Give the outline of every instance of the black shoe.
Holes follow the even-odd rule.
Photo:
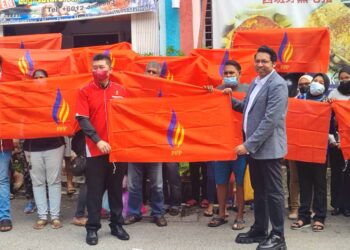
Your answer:
[[[269,237],[258,245],[257,250],[287,250],[287,248],[286,243],[284,237],[279,236],[275,234],[270,234]]]
[[[97,231],[91,230],[87,230],[86,241],[87,244],[92,245],[97,245],[98,241]]]
[[[342,209],[337,208],[333,208],[335,209],[331,212],[331,215],[335,216],[339,215],[342,211]]]
[[[162,227],[167,226],[167,222],[164,216],[163,215],[159,217],[154,217],[153,221],[157,226]]]
[[[263,241],[267,238],[267,233],[259,231],[256,230],[251,228],[248,232],[238,234],[235,240],[236,243],[242,244],[259,243]]]
[[[171,207],[168,212],[169,214],[169,215],[173,216],[177,216],[180,212],[180,209],[176,207]]]
[[[111,228],[111,234],[117,237],[118,239],[123,240],[129,240],[130,238],[129,234],[125,231],[121,225],[118,225],[114,226],[110,226]]]
[[[133,224],[142,220],[142,217],[138,217],[131,215],[127,216],[124,220],[124,225],[128,225]]]

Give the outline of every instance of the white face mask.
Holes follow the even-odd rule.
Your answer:
[[[310,91],[311,95],[316,96],[323,94],[325,90],[325,86],[324,85],[314,81],[312,81],[310,85]]]

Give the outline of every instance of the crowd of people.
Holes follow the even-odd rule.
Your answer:
[[[249,85],[240,83],[241,67],[235,60],[228,60],[224,65],[222,85],[216,86],[204,86],[204,91],[214,92],[220,91],[228,96],[235,92],[246,92],[245,100],[240,101],[232,97],[232,109],[243,113],[243,128],[244,142],[233,150],[239,155],[234,161],[189,162],[191,188],[190,197],[182,198],[181,177],[179,173],[179,163],[123,163],[109,162],[108,155],[112,149],[108,141],[107,113],[105,107],[110,98],[128,98],[128,90],[121,85],[111,81],[109,76],[112,71],[110,58],[103,54],[95,55],[92,62],[93,81],[81,89],[77,101],[76,118],[81,129],[73,138],[65,137],[42,138],[19,140],[0,139],[0,231],[4,232],[12,230],[12,221],[10,209],[10,165],[21,162],[25,193],[28,201],[24,209],[24,213],[37,213],[37,219],[32,227],[38,231],[50,224],[53,229],[60,229],[63,225],[60,216],[62,180],[61,173],[63,162],[66,168],[67,178],[67,194],[75,194],[70,167],[73,159],[80,155],[86,157],[85,182],[80,185],[76,211],[73,224],[87,227],[86,243],[90,245],[98,244],[98,231],[101,227],[101,218],[108,213],[110,224],[111,234],[124,241],[130,238],[123,226],[139,222],[144,214],[146,200],[148,196],[153,222],[160,227],[167,226],[166,212],[176,217],[181,211],[183,201],[187,207],[200,205],[205,216],[213,218],[208,222],[208,227],[217,227],[228,222],[228,202],[237,211],[232,230],[241,230],[246,227],[244,216],[244,176],[249,165],[251,182],[254,190],[254,215],[255,221],[248,232],[237,234],[236,243],[259,243],[258,249],[287,249],[284,237],[284,212],[285,208],[281,170],[282,162],[287,150],[287,143],[285,122],[288,99],[287,82],[274,70],[277,60],[276,53],[268,47],[262,46],[257,51],[253,61],[258,76]],[[327,211],[327,183],[326,179],[327,167],[331,168],[331,197],[332,215],[350,216],[350,198],[347,194],[350,186],[350,177],[347,159],[342,155],[336,117],[332,113],[329,136],[329,148],[326,162],[320,163],[294,161],[284,161],[289,170],[289,219],[295,220],[289,228],[296,230],[311,226],[314,232],[324,231]],[[330,102],[350,99],[350,67],[346,66],[339,71],[339,85],[328,94],[331,79],[324,73],[303,74],[298,80],[298,90],[294,98],[322,102]],[[157,62],[149,62],[144,73],[154,77],[161,77],[161,65]],[[36,79],[49,77],[45,70],[37,69],[32,76]],[[218,215],[214,213],[214,203],[219,204]],[[269,220],[273,229],[268,233]],[[146,194],[146,185],[149,185],[150,193]],[[231,183],[234,175],[235,187]]]

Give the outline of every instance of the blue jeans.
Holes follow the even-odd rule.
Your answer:
[[[128,203],[129,211],[129,215],[138,217],[142,216],[141,210],[142,202],[142,192],[143,176],[146,171],[150,180],[151,200],[150,199],[152,211],[151,216],[156,217],[161,217],[164,213],[164,201],[163,188],[162,167],[162,163],[128,163],[128,186],[129,198]]]
[[[6,219],[11,220],[10,209],[10,195],[9,174],[9,165],[11,157],[11,151],[3,151],[5,152],[0,152],[0,221],[4,220]]]

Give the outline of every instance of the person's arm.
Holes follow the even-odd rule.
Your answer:
[[[97,133],[96,129],[94,127],[91,123],[88,117],[81,116],[77,116],[76,118],[79,124],[79,125],[86,136],[90,138],[95,144],[101,140],[101,139]]]
[[[268,138],[272,135],[277,124],[279,120],[282,116],[286,115],[286,108],[288,100],[288,90],[286,84],[283,82],[271,87],[268,91],[269,93],[266,110],[264,117],[261,121],[257,128],[254,132],[244,143],[245,148],[251,153],[257,152],[260,147],[266,140]]]

